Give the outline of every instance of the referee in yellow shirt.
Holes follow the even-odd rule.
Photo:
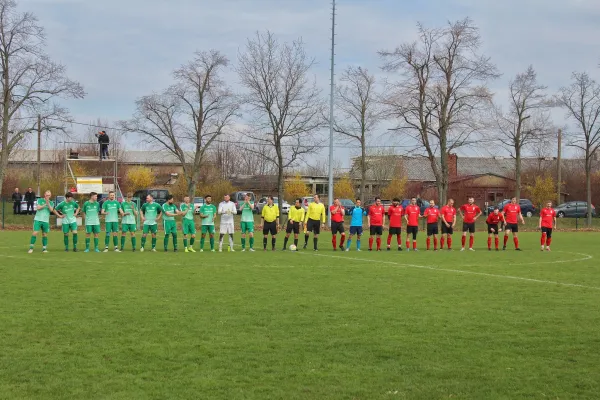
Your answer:
[[[301,204],[302,200],[299,198],[295,200],[295,205],[290,208],[286,230],[286,234],[283,247],[284,252],[287,248],[287,244],[290,236],[293,231],[294,234],[294,244],[297,248],[298,244],[298,240],[300,229],[300,225],[304,223],[305,211]]]
[[[318,251],[318,237],[320,233],[321,226],[325,227],[324,226],[326,220],[325,209],[324,205],[320,201],[319,196],[315,194],[313,198],[315,200],[309,204],[308,209],[306,213],[305,220],[307,230],[305,234],[305,241],[303,249],[307,248],[309,237],[309,235],[312,231],[313,235],[314,251]]]
[[[268,196],[267,203],[262,210],[261,216],[263,224],[263,250],[266,251],[268,239],[268,235],[271,234],[272,238],[272,251],[275,251],[277,230],[279,226],[279,220],[280,214],[278,205],[274,204],[273,196]]]

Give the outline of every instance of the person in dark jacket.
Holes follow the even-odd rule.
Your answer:
[[[108,159],[109,157],[109,138],[105,131],[101,131],[95,135],[98,138],[98,142],[100,146],[100,161],[103,159]]]
[[[27,214],[31,215],[34,211],[34,204],[36,199],[36,195],[34,191],[33,191],[31,187],[30,186],[24,196],[24,199],[27,203]]]
[[[15,215],[20,214],[20,210],[22,198],[23,198],[21,193],[19,192],[19,188],[15,188],[15,192],[12,194],[13,208],[13,212]]]

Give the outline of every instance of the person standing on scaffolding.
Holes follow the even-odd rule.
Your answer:
[[[109,157],[109,137],[106,133],[105,131],[101,131],[94,135],[98,138],[98,142],[100,147],[100,162],[104,159],[108,159]]]

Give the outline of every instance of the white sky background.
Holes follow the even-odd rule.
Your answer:
[[[196,50],[219,49],[235,64],[238,51],[256,31],[272,30],[282,41],[302,37],[309,55],[315,57],[317,63],[313,71],[325,97],[329,92],[330,13],[331,5],[329,0],[102,0],[19,0],[20,9],[34,12],[47,32],[47,50],[53,59],[66,64],[70,78],[81,81],[87,93],[85,100],[64,102],[77,122],[93,122],[99,118],[111,123],[132,117],[135,99],[170,86],[171,71],[191,58]],[[498,101],[505,102],[508,80],[532,64],[538,73],[538,78],[552,94],[568,83],[572,71],[588,71],[595,79],[600,79],[600,34],[600,0],[337,0],[336,69],[340,73],[347,65],[360,65],[383,77],[377,52],[415,39],[417,20],[428,26],[442,26],[446,21],[471,17],[480,28],[483,41],[483,53],[492,57],[503,76],[491,85]],[[336,161],[344,167],[349,167],[350,150],[336,148]],[[234,90],[240,91],[239,79],[231,69],[226,78]],[[555,125],[566,125],[563,110],[554,110],[553,116]],[[382,125],[381,130],[387,142],[392,134]],[[136,145],[137,138],[127,138],[128,148]],[[476,150],[462,150],[459,154],[481,154]],[[73,126],[76,133],[87,129]]]

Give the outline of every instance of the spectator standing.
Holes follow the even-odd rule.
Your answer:
[[[34,191],[33,191],[31,187],[30,186],[24,196],[24,199],[27,203],[27,214],[31,215],[34,211],[34,204],[36,199],[36,195]]]
[[[109,142],[109,137],[106,133],[105,131],[101,131],[95,135],[98,139],[98,142],[100,146],[100,162],[104,159],[108,159],[109,157],[109,149],[108,151],[110,140]]]
[[[19,188],[15,188],[15,190],[13,194],[12,193],[13,209],[13,214],[15,215],[20,214],[21,203],[22,199],[23,198],[21,193],[19,192]]]

